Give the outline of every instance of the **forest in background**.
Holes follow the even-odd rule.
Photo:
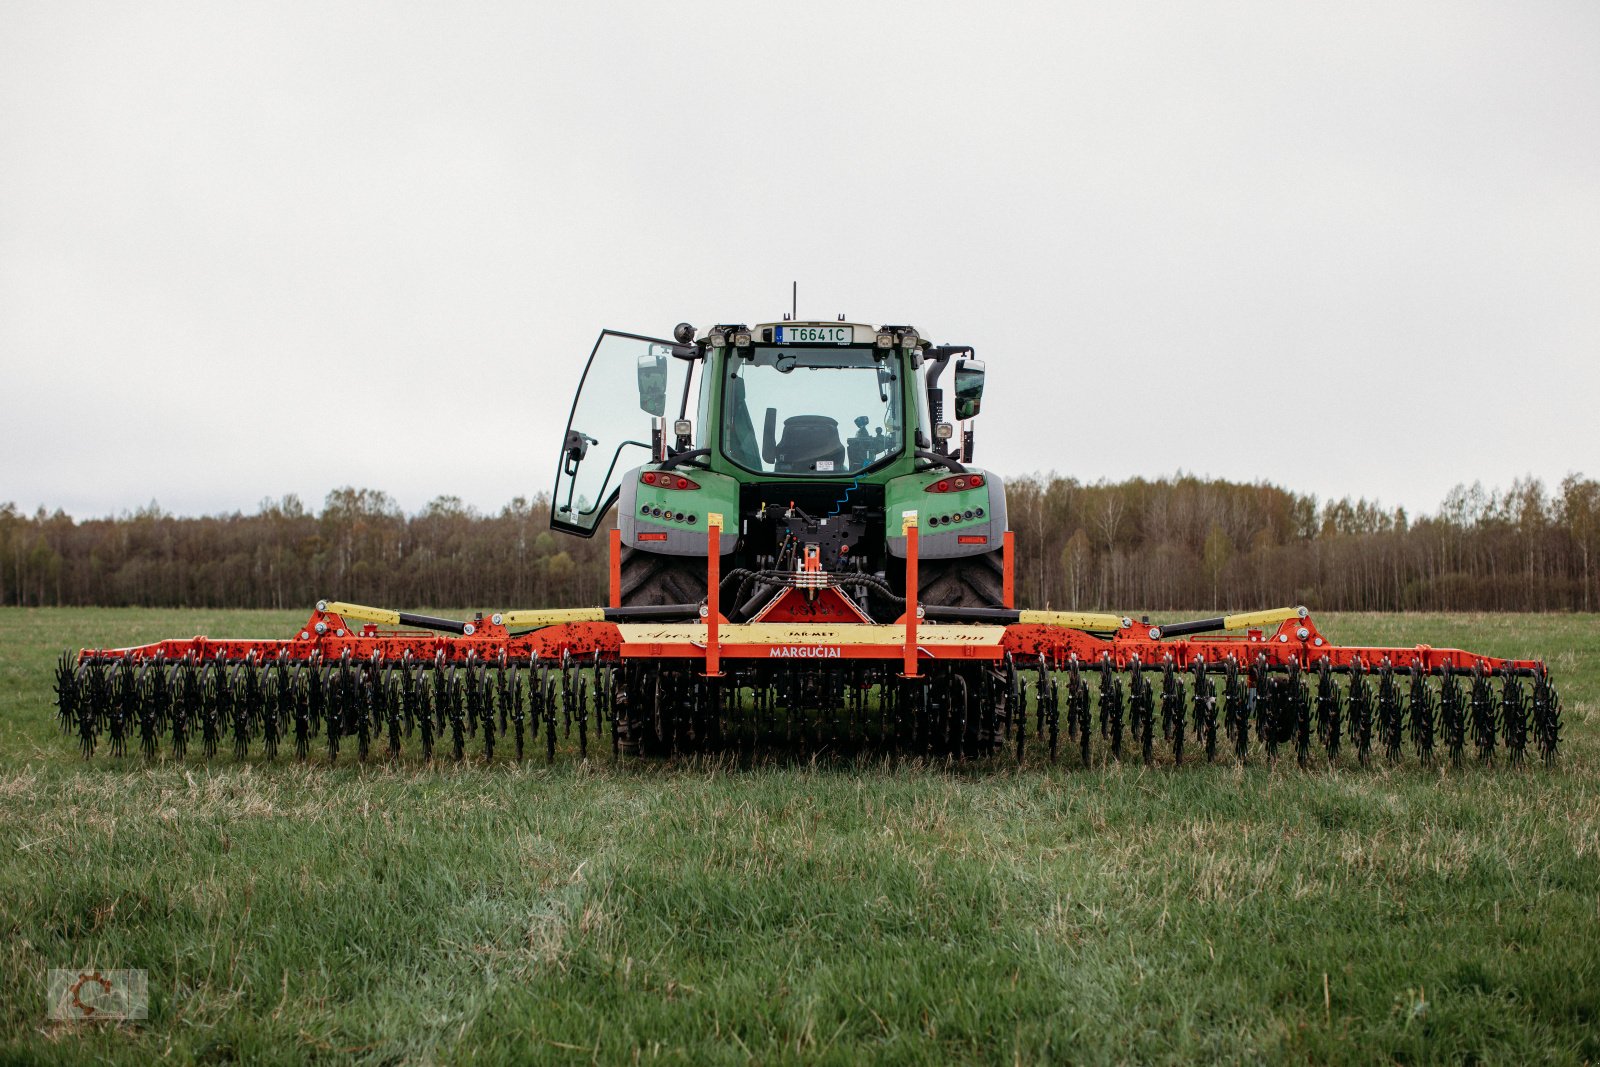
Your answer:
[[[1245,484],[1183,476],[1089,484],[1053,475],[1033,475],[1007,482],[1010,523],[1016,533],[1018,606],[1071,609],[1212,611],[1302,603],[1319,610],[1590,611],[1600,607],[1600,482],[1572,474],[1553,490],[1531,477],[1500,491],[1459,485],[1434,514],[1413,517],[1357,498],[1324,502],[1268,484]],[[441,497],[408,516],[381,490],[342,488],[330,493],[317,513],[293,496],[263,502],[255,512],[179,518],[155,506],[111,518],[77,520],[59,511],[25,514],[12,503],[0,506],[0,605],[307,608],[324,597],[398,608],[514,608],[603,604],[606,590],[606,537],[585,540],[551,532],[547,497],[516,498],[495,514],[483,514],[452,497]]]

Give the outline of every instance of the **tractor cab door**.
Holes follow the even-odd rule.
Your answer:
[[[694,352],[664,340],[603,330],[588,360],[562,439],[552,500],[551,525],[555,529],[585,537],[592,536],[618,496],[621,474],[650,460],[653,420],[665,417],[669,401],[675,401],[674,386],[681,393],[688,364],[672,356]]]

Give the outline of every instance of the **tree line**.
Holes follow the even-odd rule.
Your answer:
[[[1572,474],[1553,490],[1530,477],[1501,492],[1477,485],[1454,488],[1435,514],[1414,517],[1361,499],[1318,500],[1283,488],[1185,476],[1088,484],[1054,475],[1035,475],[1008,482],[1009,519],[1017,537],[1016,577],[1019,605],[1073,609],[1209,611],[1303,603],[1321,610],[1591,611],[1600,604],[1600,482]],[[568,606],[605,602],[606,537],[583,540],[550,531],[548,497],[516,498],[494,514],[483,514],[454,497],[441,497],[409,516],[383,491],[342,487],[315,513],[293,495],[263,502],[255,512],[181,518],[152,506],[119,516],[78,521],[60,511],[25,514],[13,504],[0,505],[0,601],[2,605],[309,608],[320,597],[404,608]]]

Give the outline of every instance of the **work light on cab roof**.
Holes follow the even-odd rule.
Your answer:
[[[609,538],[609,597],[603,608],[512,610],[457,620],[325,600],[297,634],[280,641],[185,639],[63,655],[57,680],[61,721],[89,754],[103,737],[119,755],[133,738],[148,755],[230,743],[241,757],[256,743],[270,759],[287,742],[304,758],[319,736],[331,762],[345,748],[399,752],[408,739],[430,759],[441,745],[462,759],[470,742],[487,757],[542,741],[548,759],[566,743],[588,756],[592,725],[618,754],[785,748],[811,753],[874,749],[958,758],[1037,748],[1054,760],[1065,743],[1084,764],[1134,748],[1147,760],[1262,748],[1270,759],[1290,747],[1304,764],[1319,745],[1326,760],[1397,760],[1408,746],[1422,759],[1522,759],[1529,747],[1553,760],[1560,737],[1560,700],[1543,663],[1427,647],[1347,647],[1329,643],[1304,608],[1293,607],[1155,624],[1116,613],[1019,608],[1004,480],[975,462],[986,367],[968,344],[933,344],[915,326],[785,318],[776,322],[676,325],[669,338],[604,330],[589,354],[558,450],[550,521],[559,532]]]

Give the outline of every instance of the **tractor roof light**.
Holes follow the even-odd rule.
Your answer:
[[[708,333],[708,338],[710,343],[713,348],[720,348],[725,346],[727,342],[726,331],[720,327],[712,327]]]
[[[751,346],[752,341],[751,331],[747,328],[740,328],[732,333],[732,342],[734,346],[743,348]]]
[[[920,337],[917,331],[913,328],[907,327],[901,334],[900,339],[901,347],[908,348],[917,348],[920,344]]]
[[[883,349],[889,349],[895,347],[895,341],[893,333],[887,330],[879,330],[876,335],[876,347]]]

